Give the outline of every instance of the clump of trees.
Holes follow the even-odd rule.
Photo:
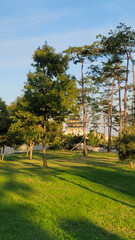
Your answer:
[[[112,144],[112,129],[118,132],[122,137],[122,131],[127,129],[135,120],[135,78],[134,69],[135,35],[135,31],[128,27],[124,24],[120,23],[113,32],[112,29],[108,34],[108,36],[104,36],[100,34],[97,36],[97,40],[91,45],[86,45],[82,47],[71,47],[66,51],[70,56],[72,60],[76,63],[80,62],[82,65],[82,71],[86,61],[87,61],[87,73],[82,75],[82,99],[81,97],[83,116],[84,114],[83,123],[86,127],[86,122],[90,122],[90,129],[94,122],[95,128],[95,133],[97,130],[97,124],[100,125],[103,118],[104,123],[104,140],[105,138],[105,129],[108,128],[108,152],[111,152]],[[85,112],[84,109],[83,103],[85,106]],[[131,82],[131,78],[133,79]]]
[[[83,153],[87,158],[86,135],[86,128],[89,123],[89,128],[97,132],[99,126],[103,121],[104,135],[104,147],[105,145],[105,130],[108,129],[108,152],[111,152],[112,144],[112,128],[119,133],[119,155],[121,159],[128,155],[122,155],[122,151],[126,151],[127,141],[125,146],[123,142],[129,140],[131,146],[134,146],[128,137],[128,130],[133,128],[135,120],[135,78],[134,69],[135,35],[135,31],[121,22],[114,31],[110,31],[107,37],[99,34],[96,41],[92,44],[79,47],[70,47],[61,54],[55,52],[54,48],[45,43],[41,49],[39,46],[33,55],[33,72],[29,72],[27,76],[27,80],[24,86],[24,95],[11,104],[8,109],[4,102],[0,98],[0,147],[4,149],[4,145],[15,145],[17,146],[23,142],[30,148],[30,158],[32,158],[32,151],[34,144],[42,141],[43,147],[43,167],[47,167],[46,152],[46,144],[48,143],[54,150],[60,147],[64,141],[61,134],[62,130],[62,123],[71,112],[75,112],[78,108],[82,116],[83,122]],[[79,81],[73,76],[66,73],[69,66],[69,60],[76,64],[80,63],[81,67],[80,76]],[[94,139],[94,135],[91,131],[88,137],[89,143],[95,142],[99,140]],[[134,136],[132,130],[130,135]],[[87,61],[87,67],[84,65]],[[52,130],[54,134],[50,134]],[[84,66],[86,70],[84,73]]]

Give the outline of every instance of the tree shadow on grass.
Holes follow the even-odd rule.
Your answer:
[[[25,162],[25,165],[27,165],[27,171],[32,174],[33,173],[38,175],[43,181],[49,179],[51,180],[51,176],[60,176],[60,174],[65,172],[65,173],[77,176],[79,176],[84,179],[100,184],[101,184],[112,189],[128,195],[131,196],[135,196],[135,176],[134,171],[126,170],[118,168],[116,167],[118,166],[113,163],[113,159],[111,163],[104,163],[102,158],[102,161],[95,159],[94,161],[92,157],[85,159],[87,158],[80,158],[79,163],[78,162],[77,158],[72,156],[74,154],[69,154],[71,158],[70,157],[70,162],[75,163],[75,165],[70,165],[70,163],[66,165],[65,162],[68,159],[62,158],[63,154],[58,155],[56,159],[52,157],[52,152],[48,154],[49,161],[48,160],[48,164],[49,166],[49,162],[54,163],[57,167],[56,168],[52,167],[48,167],[47,169],[44,169],[36,163],[32,162]],[[42,153],[36,153],[39,158],[40,158]],[[84,162],[86,166],[82,165]]]
[[[34,213],[36,217],[36,211],[32,205],[27,203],[24,203],[27,198],[32,194],[34,194],[33,190],[31,186],[24,182],[19,182],[16,180],[16,176],[20,173],[20,170],[14,168],[10,166],[10,167],[2,165],[0,167],[1,171],[2,169],[1,180],[2,180],[2,175],[3,173],[4,180],[0,181],[0,240],[36,240],[55,240],[55,238],[49,234],[49,229],[42,229],[42,227],[35,221],[33,221],[33,215]]]
[[[27,199],[33,192],[33,188],[25,182],[22,183],[16,182],[16,175],[22,173],[22,170],[11,166],[7,167],[6,164],[1,166],[4,175],[5,173],[8,177],[8,180],[1,184],[0,193],[0,240],[47,240],[97,240],[123,240],[122,238],[114,234],[108,232],[102,228],[90,222],[85,219],[63,219],[59,220],[59,231],[52,233],[46,225],[45,221],[46,221],[45,217],[41,216],[41,221],[36,219],[36,212],[39,209],[35,209],[33,205],[27,203],[21,202],[21,197]],[[35,174],[39,177],[44,181],[52,181],[52,177],[58,177],[62,180],[66,180],[61,177],[61,173],[66,172],[66,173],[82,177],[82,178],[111,187],[113,189],[115,189],[115,179],[121,181],[121,176],[119,179],[115,176],[116,172],[111,173],[115,175],[108,175],[107,170],[103,169],[96,169],[89,166],[87,167],[77,167],[69,166],[71,168],[60,171],[59,169],[55,169],[48,167],[46,170],[36,165],[33,167],[29,167],[25,169],[29,174],[29,176]],[[6,201],[6,193],[10,194],[8,195],[17,194],[20,198],[20,204],[12,201],[12,197]],[[85,189],[90,191],[90,189],[80,184],[76,184],[76,185]],[[125,188],[120,185],[120,189],[124,192]],[[105,197],[110,197],[101,193],[97,193]],[[72,180],[71,183],[75,184]]]
[[[59,220],[57,228],[57,231],[52,232],[49,228],[46,221],[45,216],[42,215],[40,219],[40,213],[37,213],[38,209],[29,203],[24,203],[24,200],[28,198],[32,193],[33,195],[33,190],[31,186],[24,182],[22,183],[16,181],[16,175],[22,171],[19,169],[15,169],[11,167],[1,166],[3,169],[3,174],[5,173],[8,178],[3,184],[1,182],[0,195],[0,239],[3,240],[56,240],[89,240],[89,239],[93,240],[97,239],[102,240],[112,239],[117,240],[122,240],[122,238],[110,233],[99,227],[91,223],[86,220],[82,220],[76,219],[77,220],[63,219]],[[43,179],[46,181],[45,170],[37,168],[36,171],[36,175],[41,174]],[[21,203],[12,199],[12,194],[16,194],[19,198]],[[52,175],[55,176],[54,170],[49,169],[50,174],[52,170]],[[29,173],[33,173],[33,169],[28,169]],[[51,178],[49,175],[49,179],[51,182]],[[7,199],[7,195],[9,198]],[[56,173],[59,174],[59,172]]]
[[[112,189],[116,190],[129,195],[131,196],[135,196],[135,176],[134,171],[126,170],[118,168],[117,167],[113,162],[116,160],[112,160],[112,164],[108,161],[104,163],[102,158],[101,157],[97,159],[96,158],[93,160],[92,156],[87,158],[82,157],[78,160],[77,156],[78,152],[76,153],[69,153],[67,154],[67,158],[65,158],[65,153],[63,159],[63,154],[59,153],[56,159],[53,156],[53,152],[46,153],[48,154],[48,166],[50,161],[50,163],[56,163],[54,164],[58,166],[56,168],[50,167],[46,168],[48,169],[43,169],[41,166],[42,153],[40,152],[35,152],[36,160],[34,159],[30,162],[21,160],[22,161],[24,165],[21,169],[21,171],[26,171],[30,174],[32,175],[33,173],[38,175],[43,181],[49,179],[51,180],[51,176],[57,176],[61,174],[63,172],[73,175],[78,176],[85,179],[96,183],[101,184]],[[69,158],[69,164],[66,164],[65,165],[65,160],[68,163],[68,156]],[[21,159],[21,155],[19,153],[19,158],[18,163]],[[97,156],[99,155],[94,153],[93,156]],[[38,163],[38,160],[36,159],[39,159],[40,166]],[[70,161],[71,163],[72,161],[72,165],[70,165]],[[86,164],[86,166],[85,166],[81,164]],[[78,163],[77,165],[75,164]],[[50,179],[49,177],[50,174]]]
[[[69,174],[79,176],[90,181],[97,183],[121,192],[127,194],[131,196],[135,196],[135,183],[134,185],[135,179],[135,174],[134,170],[130,169],[131,168],[125,169],[121,168],[118,164],[118,163],[115,158],[110,160],[108,158],[104,163],[104,159],[101,155],[99,156],[98,155],[99,154],[92,154],[94,155],[87,158],[82,157],[84,156],[80,156],[80,158],[75,157],[70,159],[69,164],[67,161],[65,164],[65,159],[63,160],[58,158],[52,162],[56,164],[57,171],[58,170],[63,172],[64,171]],[[109,158],[110,154],[105,157]],[[71,166],[70,162],[72,162]],[[100,158],[95,157],[97,156]]]
[[[135,205],[127,204],[129,203],[120,200],[116,198],[110,196],[99,191],[96,191],[91,189],[87,187],[82,185],[83,184],[74,183],[76,182],[71,181],[59,176],[56,177],[63,181],[65,181],[79,187],[89,191],[93,193],[101,196],[102,197],[106,197],[104,198],[109,199],[122,204],[129,207],[134,208],[135,208]]]
[[[34,223],[31,218],[36,210],[29,204],[15,204],[13,203],[11,207],[5,205],[4,203],[4,207],[1,203],[0,208],[0,239],[3,240],[51,240],[55,240],[55,238],[49,233],[49,229],[42,229],[42,228],[39,223]]]
[[[94,239],[101,240],[124,240],[116,235],[108,232],[102,228],[97,226],[94,224],[86,220],[82,217],[84,219],[75,219],[77,220],[69,219],[58,219],[58,223],[57,228],[54,232],[50,231],[48,223],[45,217],[42,213],[40,218],[40,211],[38,214],[38,209],[34,207],[31,203],[24,203],[24,199],[27,199],[33,192],[32,186],[22,183],[16,182],[16,176],[19,172],[19,170],[12,169],[11,165],[9,168],[5,169],[5,172],[9,173],[9,177],[7,181],[1,186],[0,193],[0,239],[3,240],[55,240],[96,240]],[[23,198],[23,201],[20,200],[20,203],[16,202],[12,200],[12,194],[16,194],[20,199]],[[44,170],[40,169],[40,172],[35,173],[40,175],[42,171],[42,177],[45,181],[46,178]],[[8,193],[9,198],[6,202],[6,193]],[[33,173],[33,169],[29,169],[29,173]],[[52,171],[53,176],[55,176],[53,169]],[[61,174],[58,171],[57,174]],[[49,175],[49,181],[51,178]],[[2,196],[2,191],[4,193]],[[39,171],[39,167],[37,170]]]
[[[44,223],[45,221],[45,219],[41,219],[38,223],[34,223],[31,219],[35,210],[30,205],[18,204],[11,207],[0,206],[0,223],[1,221],[0,228],[0,239],[3,240],[19,240],[17,239],[24,240],[124,240],[124,239],[110,232],[109,232],[98,226],[97,226],[86,219],[75,219],[77,220],[69,219],[63,219],[59,220],[58,231],[50,234],[49,228],[46,228]]]
[[[135,195],[135,174],[131,172],[122,170],[114,170],[107,168],[102,167],[98,168],[90,166],[69,166],[71,167],[62,170],[62,171],[59,169],[60,172],[64,172],[64,171],[69,174],[76,176],[78,176],[89,181],[97,183],[103,185],[112,189],[128,195],[134,197]]]
[[[64,230],[67,234],[67,238],[64,238],[65,239],[83,240],[125,240],[117,235],[107,231],[100,227],[94,224],[86,219],[80,219],[82,220],[76,219],[77,220],[69,219],[62,219],[60,223],[61,228],[64,229]],[[70,238],[68,238],[69,237],[70,235]]]
[[[14,153],[9,155],[5,155],[4,161],[7,161],[9,162],[12,161],[10,162],[15,161],[24,160],[22,159],[26,158],[26,153],[24,152],[20,153]]]

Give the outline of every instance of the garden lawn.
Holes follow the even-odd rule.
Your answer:
[[[0,240],[116,240],[135,239],[135,170],[131,169],[128,163],[120,163],[116,154],[99,153],[89,152],[88,158],[84,158],[79,151],[65,151],[57,152],[55,158],[52,151],[47,151],[48,167],[44,169],[42,167],[42,152],[34,152],[33,157],[31,161],[26,158],[25,153],[9,155],[5,156],[5,161],[0,163]]]

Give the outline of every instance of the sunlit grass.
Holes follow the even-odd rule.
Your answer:
[[[52,151],[47,151],[48,167],[45,169],[42,168],[42,152],[34,152],[32,161],[28,160],[24,153],[11,155],[5,157],[5,161],[0,163],[0,240],[46,240],[62,240],[66,239],[75,240],[106,240],[115,239],[113,240],[135,239],[135,224],[134,220],[135,216],[135,171],[131,169],[128,163],[120,163],[116,154],[98,153],[89,153],[88,158],[83,157],[79,151],[67,152],[63,151],[57,152],[55,158]]]

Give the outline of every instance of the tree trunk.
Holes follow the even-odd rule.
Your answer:
[[[135,120],[135,75],[134,66],[134,62],[132,59],[132,65],[133,79],[133,120]]]
[[[108,115],[109,119],[109,128],[108,131],[109,129],[108,140],[108,151],[110,154],[112,145],[111,140],[112,126],[112,113],[113,99],[114,85],[115,78],[114,77],[112,85],[111,100],[111,104],[108,105],[110,105],[109,108],[109,117]]]
[[[105,120],[105,111],[104,114],[104,153],[105,151],[105,129],[106,125]]]
[[[135,76],[134,65],[134,61],[132,57],[132,45],[131,47],[130,58],[132,63],[132,67],[133,79],[133,120],[135,120]]]
[[[134,65],[134,60],[132,63],[133,79],[133,104],[134,102],[133,107],[133,114],[134,112],[133,117],[134,121],[135,119],[135,78]]]
[[[34,144],[34,142],[30,142],[30,153],[29,160],[32,160],[32,156]]]
[[[43,128],[43,167],[47,167],[46,153],[46,146],[45,142],[46,132],[46,122],[45,117],[44,115]]]
[[[26,157],[28,157],[29,150],[29,146],[27,145]]]
[[[128,78],[128,74],[129,60],[128,53],[127,56],[127,69],[125,82],[125,86],[124,101],[124,129],[128,128],[127,127],[127,90]]]
[[[110,104],[109,93],[109,89],[108,91],[108,153],[110,150]]]
[[[83,150],[83,154],[86,158],[88,156],[87,152],[86,141],[86,116],[85,103],[85,99],[84,84],[83,69],[83,59],[81,63],[82,63],[81,69],[82,79],[82,99],[83,113],[83,135],[84,139]]]
[[[121,137],[122,131],[122,116],[121,103],[121,91],[120,82],[119,69],[119,63],[117,63],[117,77],[118,83],[119,97],[119,113],[120,117],[119,128],[120,137]]]
[[[2,154],[2,162],[4,159],[4,149],[5,147],[3,145]]]
[[[130,163],[131,168],[134,168],[134,160],[131,160]]]

